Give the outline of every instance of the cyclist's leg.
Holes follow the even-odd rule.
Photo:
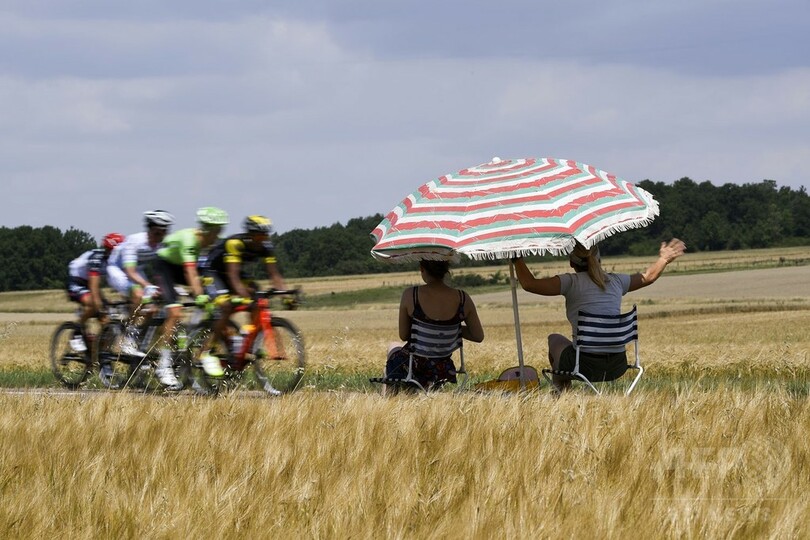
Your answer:
[[[233,307],[230,301],[233,293],[229,289],[224,275],[213,272],[206,274],[207,281],[206,292],[211,298],[217,307],[220,313],[220,317],[216,320],[212,329],[213,333],[213,339],[219,340],[224,343],[227,343],[228,335],[229,320],[233,312]]]
[[[182,266],[172,264],[159,258],[155,265],[155,279],[161,290],[161,295],[166,311],[166,318],[161,328],[161,336],[158,345],[162,352],[175,348],[175,336],[177,325],[182,315],[182,307],[179,302],[178,294],[175,288],[176,285],[187,285]]]
[[[137,341],[137,337],[139,333],[139,327],[147,322],[145,318],[147,310],[142,309],[141,304],[143,297],[143,290],[140,285],[131,281],[124,271],[124,270],[116,266],[108,266],[107,271],[107,280],[110,287],[129,300],[129,321],[126,325],[125,334],[121,346],[121,352],[126,355],[143,357],[144,354],[138,350]]]
[[[174,372],[172,349],[176,347],[175,339],[176,329],[182,314],[182,307],[178,302],[178,296],[175,288],[175,284],[185,284],[182,266],[174,265],[164,260],[159,258],[155,265],[155,278],[161,289],[161,295],[165,305],[165,320],[161,326],[157,345],[160,356],[156,374],[161,383],[172,389],[182,388]]]
[[[70,276],[67,289],[68,296],[70,300],[79,304],[82,308],[79,320],[79,324],[83,329],[86,323],[95,313],[95,309],[92,300],[91,292],[86,281],[79,278],[71,277]]]

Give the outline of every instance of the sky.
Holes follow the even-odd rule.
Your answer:
[[[111,231],[129,234],[142,230],[142,211],[165,208],[177,217],[177,228],[193,226],[196,208],[213,204],[231,213],[227,234],[239,232],[241,219],[252,213],[271,217],[277,232],[326,226],[389,211],[421,183],[498,158],[553,157],[587,163],[635,183],[645,179],[669,183],[683,177],[720,185],[776,181],[778,186],[810,188],[805,162],[810,156],[810,4],[807,0],[568,0],[564,2],[529,0],[306,0],[284,1],[250,0],[0,0],[0,226],[78,228],[98,238]]]

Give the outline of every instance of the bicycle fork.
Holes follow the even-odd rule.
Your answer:
[[[268,357],[273,360],[282,360],[286,358],[285,352],[276,339],[275,333],[272,326],[272,317],[267,305],[267,300],[263,299],[263,305],[261,305],[259,321],[264,332],[265,349],[266,349]]]

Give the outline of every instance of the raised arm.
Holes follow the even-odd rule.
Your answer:
[[[682,255],[686,249],[684,242],[676,238],[674,238],[668,242],[662,242],[659,252],[659,258],[643,272],[631,275],[629,291],[633,291],[647,286],[655,282],[663,272],[668,264]]]
[[[555,276],[544,278],[535,278],[522,258],[512,259],[515,269],[517,278],[522,288],[527,291],[536,294],[547,296],[555,296],[561,294],[561,283],[559,277]]]

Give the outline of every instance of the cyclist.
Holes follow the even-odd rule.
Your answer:
[[[184,285],[190,287],[198,305],[205,306],[210,299],[205,293],[197,268],[198,259],[202,250],[209,248],[218,240],[220,231],[229,221],[227,212],[215,207],[203,207],[196,212],[198,227],[183,229],[175,232],[164,238],[164,247],[158,250],[158,256],[155,266],[155,273],[167,311],[166,320],[162,329],[160,359],[156,373],[161,382],[171,388],[180,384],[175,375],[171,357],[170,344],[181,316],[182,306],[177,302],[178,295],[174,285]],[[219,359],[209,355],[203,355],[201,359],[205,372],[212,376],[222,376],[224,373]]]
[[[224,341],[229,318],[233,311],[233,303],[249,300],[255,287],[255,283],[248,283],[243,263],[263,261],[275,288],[284,291],[286,287],[283,277],[277,267],[273,244],[270,240],[272,230],[272,223],[268,218],[258,215],[250,215],[243,222],[244,232],[230,236],[221,240],[211,249],[206,259],[201,265],[201,272],[212,281],[207,290],[209,296],[217,298],[217,303],[222,311],[221,316],[214,325],[214,333]]]
[[[110,256],[107,268],[108,283],[117,291],[130,300],[130,314],[134,315],[143,303],[148,303],[158,291],[158,287],[149,280],[145,268],[155,260],[157,250],[162,247],[162,242],[174,221],[174,216],[163,210],[144,211],[144,220],[146,231],[129,235],[124,242],[115,248]],[[125,355],[144,357],[144,353],[139,350],[134,337],[138,330],[137,325],[131,325],[122,345],[122,351]],[[144,317],[149,317],[150,313],[144,312]]]
[[[84,332],[86,322],[91,318],[100,314],[103,306],[103,298],[101,292],[102,275],[105,275],[109,257],[113,249],[124,241],[124,235],[117,233],[109,233],[103,237],[100,248],[89,250],[70,262],[68,267],[69,275],[67,289],[69,299],[84,306],[78,321]],[[77,352],[83,352],[87,349],[82,336],[74,336],[71,345]]]

